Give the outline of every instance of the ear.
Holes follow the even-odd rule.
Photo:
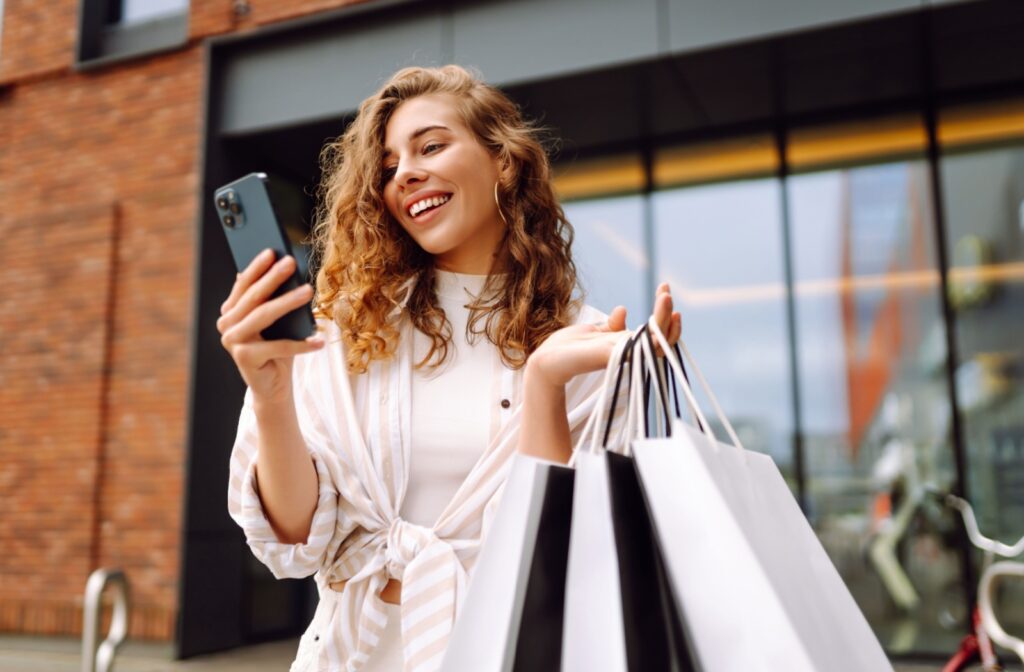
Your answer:
[[[502,154],[495,158],[497,174],[497,179],[500,185],[500,190],[506,194],[510,193],[518,182],[519,174],[519,167],[509,153],[503,151]]]

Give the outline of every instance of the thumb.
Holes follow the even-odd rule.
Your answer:
[[[609,331],[623,331],[626,327],[626,308],[620,305],[613,309],[608,318],[608,327]]]

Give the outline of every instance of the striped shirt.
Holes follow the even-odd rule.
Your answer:
[[[500,499],[500,493],[517,446],[521,412],[522,370],[507,369],[498,358],[492,389],[487,391],[501,409],[487,448],[432,527],[410,524],[398,515],[407,489],[410,454],[411,379],[413,364],[411,321],[403,318],[397,352],[390,360],[372,362],[365,374],[349,374],[339,328],[332,321],[320,320],[327,342],[320,350],[294,358],[293,381],[298,422],[319,479],[319,496],[309,535],[304,543],[289,544],[278,541],[263,510],[255,474],[258,439],[251,390],[247,390],[231,455],[228,512],[242,529],[249,547],[277,578],[301,578],[314,574],[321,595],[334,582],[346,581],[329,624],[320,637],[318,672],[355,672],[369,658],[388,620],[379,593],[390,578],[401,581],[401,629],[406,672],[438,670],[470,573]],[[604,371],[578,376],[566,386],[567,414],[574,443],[595,403]],[[597,323],[607,317],[591,307],[582,308],[576,323]]]

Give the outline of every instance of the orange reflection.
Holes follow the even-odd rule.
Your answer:
[[[795,283],[794,292],[798,298],[848,294],[865,291],[883,291],[893,289],[925,289],[939,286],[939,271],[912,271],[850,277],[806,280]],[[698,307],[748,303],[783,299],[787,293],[784,283],[769,283],[728,288],[700,289],[687,289],[684,283],[677,278],[666,277],[672,288],[673,296],[689,306]],[[950,282],[963,281],[1024,282],[1024,262],[994,264],[978,267],[955,267],[951,269],[948,278]]]

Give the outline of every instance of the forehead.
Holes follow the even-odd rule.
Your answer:
[[[465,126],[459,114],[454,101],[448,94],[431,94],[416,97],[401,103],[391,115],[386,127],[384,141],[386,150],[392,150],[408,141],[417,130],[429,126],[438,125],[445,126],[455,133],[465,132]]]

